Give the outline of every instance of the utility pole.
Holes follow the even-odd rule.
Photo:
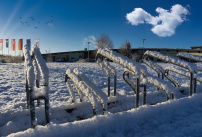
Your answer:
[[[147,39],[142,39],[143,43],[143,55],[144,53],[144,41]]]
[[[88,63],[89,61],[89,44],[92,43],[88,41],[87,43],[88,45]]]

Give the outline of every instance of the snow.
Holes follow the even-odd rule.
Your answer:
[[[100,92],[107,93],[107,86],[103,84],[107,79],[101,68],[95,63],[46,63],[49,70],[49,83],[50,113],[50,123],[45,127],[44,112],[44,104],[42,101],[40,107],[36,107],[36,116],[38,124],[35,129],[31,128],[29,111],[26,107],[25,76],[24,71],[23,73],[24,64],[7,63],[0,64],[1,75],[0,84],[0,136],[38,136],[76,136],[74,137],[85,136],[139,136],[143,137],[150,136],[180,136],[191,136],[193,137],[202,136],[202,121],[201,117],[202,113],[202,99],[201,83],[197,83],[197,92],[191,96],[189,96],[189,79],[183,76],[173,73],[172,76],[185,86],[185,92],[178,95],[178,97],[173,100],[166,101],[165,92],[161,90],[158,91],[154,86],[147,84],[147,105],[141,105],[142,100],[141,96],[139,101],[140,107],[135,109],[135,97],[134,92],[123,80],[122,75],[124,71],[123,67],[117,64],[109,62],[109,64],[115,68],[117,72],[117,96],[108,98],[108,101],[116,101],[107,106],[108,113],[106,115],[102,115],[102,107],[98,99],[97,104],[97,115],[92,118],[92,108],[91,104],[85,96],[82,103],[75,88],[71,88],[75,94],[75,103],[68,102],[70,95],[64,81],[66,70],[71,70],[71,74],[75,75],[73,71],[77,67],[84,75],[98,87]],[[164,69],[172,64],[167,63],[156,63]],[[147,76],[155,76],[155,72],[151,69],[147,67],[148,72]],[[70,114],[65,110],[75,108]],[[87,92],[82,84],[79,89],[83,88],[82,92]],[[198,72],[198,77],[201,77],[202,72]],[[165,89],[170,90],[171,86],[165,87]],[[202,67],[202,64],[197,64],[197,66]],[[39,85],[43,85],[42,80]],[[76,81],[80,84],[83,82]],[[71,82],[70,86],[74,86]]]

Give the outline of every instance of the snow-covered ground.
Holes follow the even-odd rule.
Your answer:
[[[77,101],[73,103],[68,102],[70,96],[65,83],[65,74],[67,69],[72,69],[77,68],[83,72],[94,83],[104,92],[107,94],[107,78],[103,71],[99,67],[96,63],[47,63],[49,70],[49,81],[50,91],[49,95],[50,101],[50,119],[51,123],[47,126],[41,126],[45,124],[44,113],[44,102],[38,109],[36,106],[36,116],[38,125],[35,129],[31,129],[29,111],[26,107],[25,78],[24,73],[24,64],[0,64],[0,78],[0,136],[49,136],[129,136],[188,136],[202,136],[202,97],[201,84],[198,82],[197,89],[197,93],[190,97],[187,96],[188,94],[189,79],[185,77],[175,74],[171,75],[176,78],[185,89],[185,93],[181,95],[181,99],[170,100],[166,102],[166,98],[163,91],[157,91],[156,87],[149,85],[147,87],[147,105],[142,106],[141,100],[142,98],[140,93],[140,107],[135,109],[135,99],[134,92],[123,80],[122,76],[124,68],[116,64],[112,63],[113,67],[115,67],[118,75],[117,80],[117,97],[110,97],[108,101],[113,101],[116,103],[111,103],[108,107],[108,114],[102,116],[101,105],[96,117],[92,117],[92,108],[89,102],[80,103],[79,101],[78,94],[76,97]],[[156,76],[157,74],[151,69],[147,68],[149,73]],[[170,64],[159,63],[164,68],[170,66]],[[113,78],[111,81],[111,95],[113,95]],[[70,113],[66,111],[69,108],[77,108]],[[197,64],[197,66],[202,67],[202,64]],[[201,71],[197,77],[201,77]]]

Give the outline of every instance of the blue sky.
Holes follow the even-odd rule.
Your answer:
[[[34,39],[40,39],[40,47],[42,53],[51,52],[59,52],[83,50],[88,45],[84,42],[91,37],[98,38],[103,33],[108,35],[114,44],[114,48],[119,48],[126,40],[130,42],[133,48],[142,47],[142,38],[148,39],[145,42],[145,47],[150,48],[190,48],[190,46],[200,46],[202,42],[202,7],[201,9],[202,1],[198,0],[191,1],[191,0],[148,0],[32,0],[1,0],[0,9],[0,39],[18,39],[23,38],[25,43],[25,39],[30,38],[32,39],[32,44],[34,43]],[[184,16],[187,18],[182,22],[178,24],[171,36],[159,36],[150,30],[154,27],[148,22],[136,25],[132,25],[126,17],[127,14],[133,12],[135,8],[140,8],[152,17],[160,16],[156,11],[157,7],[170,11],[171,7],[179,3],[184,8],[190,13]],[[8,50],[5,47],[5,40],[4,41],[4,54],[8,54]],[[94,45],[90,43],[90,49],[94,49]],[[15,53],[10,50],[11,55]],[[34,17],[33,21],[30,17]],[[17,51],[17,55],[21,52]],[[141,19],[146,20],[140,16]],[[23,25],[19,22],[22,21]]]

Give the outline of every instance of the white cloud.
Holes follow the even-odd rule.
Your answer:
[[[136,25],[147,23],[147,24],[151,24],[153,27],[151,30],[153,33],[159,36],[164,37],[171,36],[176,33],[175,32],[176,27],[180,25],[182,22],[186,21],[186,15],[190,14],[188,10],[184,7],[178,4],[175,5],[170,8],[170,11],[164,9],[159,7],[156,10],[156,11],[159,15],[154,17],[141,8],[135,8],[132,12],[127,14],[126,17],[126,18],[132,25]]]
[[[83,42],[83,46],[84,46],[88,43],[86,42],[90,42],[92,43],[88,46],[93,45],[95,45],[96,41],[96,38],[92,35],[89,36],[85,38],[84,38]]]

